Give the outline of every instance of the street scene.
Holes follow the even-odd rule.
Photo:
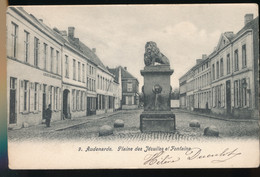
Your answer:
[[[235,120],[228,121],[217,117],[214,118],[199,114],[191,114],[188,112],[180,110],[173,110],[173,111],[177,118],[176,119],[177,129],[176,133],[158,133],[160,132],[142,134],[139,129],[140,125],[139,115],[141,114],[142,110],[119,111],[111,114],[96,116],[84,117],[73,120],[69,120],[61,122],[56,122],[48,129],[46,129],[44,124],[18,130],[9,131],[8,136],[9,140],[16,141],[29,141],[42,140],[40,141],[59,140],[63,141],[70,140],[78,140],[97,141],[112,140],[129,141],[133,140],[140,141],[150,141],[157,140],[168,141],[191,140],[197,140],[205,138],[203,135],[204,128],[210,125],[214,125],[219,128],[220,134],[218,138],[213,138],[214,140],[219,139],[219,140],[227,138],[236,139],[258,139],[258,132],[259,128],[257,120],[250,121],[244,120],[237,121]],[[99,135],[99,128],[103,125],[109,125],[113,127],[114,121],[118,119],[122,119],[126,125],[122,128],[116,128],[113,135],[101,137]],[[200,128],[195,128],[189,127],[189,122],[194,119],[198,120],[201,124]]]
[[[232,22],[223,23],[221,28],[210,19],[198,13],[193,13],[200,18],[188,18],[184,15],[188,8],[184,6],[180,14],[174,11],[175,7],[166,7],[158,12],[164,14],[166,19],[170,20],[166,12],[181,16],[179,21],[162,21],[154,11],[156,7],[147,8],[143,7],[129,6],[126,11],[118,7],[103,7],[104,13],[110,17],[98,18],[94,17],[99,10],[88,7],[69,7],[49,8],[56,20],[60,20],[60,15],[65,14],[67,18],[60,25],[56,24],[51,15],[45,14],[42,7],[9,7],[7,11],[7,69],[8,141],[23,141],[78,140],[99,141],[112,140],[129,141],[133,140],[142,141],[153,141],[157,140],[172,141],[220,140],[225,139],[259,139],[259,97],[258,74],[259,46],[258,37],[259,33],[258,14],[254,7],[249,6],[242,12],[233,8],[240,19],[227,28],[224,26]],[[140,22],[131,16],[132,11],[145,16]],[[225,12],[229,9],[215,7],[216,11]],[[141,30],[136,27],[142,23],[145,29]],[[210,11],[211,7],[200,7],[206,11]],[[229,15],[231,19],[239,19],[234,15]],[[67,15],[66,11],[71,11],[73,15]],[[129,37],[128,33],[133,35],[138,37]],[[200,9],[198,6],[189,8]],[[74,22],[75,17],[80,20]],[[127,23],[123,18],[129,19]],[[206,24],[211,24],[215,29]],[[87,28],[85,24],[90,24]],[[142,33],[147,30],[147,34]]]

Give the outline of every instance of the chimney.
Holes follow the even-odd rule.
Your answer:
[[[245,25],[251,21],[253,20],[253,14],[246,14],[244,17],[244,25]]]
[[[39,19],[39,22],[40,20],[43,24],[43,19]]]
[[[61,32],[60,30],[60,34],[63,36],[67,36],[67,31],[66,30],[62,30]]]
[[[206,54],[202,54],[202,60],[204,60],[208,57],[207,56]]]
[[[124,67],[125,70],[127,70],[127,67]]]
[[[92,48],[93,53],[96,53],[96,48]]]
[[[74,34],[75,28],[73,27],[68,27],[68,36],[69,38],[74,39]]]
[[[196,59],[196,64],[198,64],[202,62],[204,60],[202,59]]]

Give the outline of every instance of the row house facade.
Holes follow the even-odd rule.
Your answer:
[[[8,85],[7,93],[8,97],[7,101],[8,105],[8,122],[10,126],[15,125],[21,125],[26,122],[30,122],[32,124],[37,124],[41,123],[44,116],[44,111],[47,105],[51,103],[53,112],[52,119],[55,120],[60,120],[61,116],[61,94],[62,90],[61,65],[62,41],[56,38],[53,32],[40,23],[35,17],[24,12],[23,9],[10,7],[7,12],[7,68],[7,81]]]
[[[52,110],[52,121],[61,120],[65,118],[73,118],[102,113],[114,110],[115,100],[120,99],[114,97],[119,96],[117,92],[119,84],[114,82],[114,75],[109,72],[100,60],[95,53],[95,49],[91,50],[78,39],[74,35],[75,27],[69,27],[68,31],[61,31],[56,28],[52,29],[45,25],[41,19],[38,19],[31,14],[29,14],[22,8],[9,7],[7,13],[7,83],[8,123],[9,127],[24,126],[24,124],[35,125],[43,122],[45,110],[50,103]],[[103,95],[106,99],[100,109],[100,100],[98,95]],[[104,83],[100,87],[100,78],[104,79]]]
[[[258,117],[258,106],[259,100],[258,96],[259,82],[259,70],[258,66],[259,54],[259,43],[258,38],[259,32],[258,21],[258,17],[254,19],[252,14],[245,14],[245,26],[240,31],[235,34],[232,32],[226,32],[221,35],[217,46],[211,54],[203,59],[203,60],[184,75],[185,76],[192,71],[194,72],[193,80],[194,110],[206,110],[216,114],[227,115],[231,115],[235,117],[245,118],[250,117]],[[179,79],[180,84],[180,88],[187,85],[182,85],[184,76]],[[188,108],[185,104],[184,108]],[[186,90],[184,94],[187,94]]]

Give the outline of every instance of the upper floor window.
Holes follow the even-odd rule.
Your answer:
[[[44,43],[44,68],[46,71],[47,67],[47,45],[48,44]]]
[[[34,39],[34,66],[38,67],[39,63],[39,40],[36,36]]]
[[[78,81],[81,81],[81,64],[82,63],[78,62]]]
[[[215,80],[215,66],[216,65],[212,64],[212,79]]]
[[[76,61],[77,60],[73,59],[73,79],[76,80]]]
[[[217,61],[216,66],[216,73],[217,71],[216,76],[218,79],[219,77],[219,61]]]
[[[12,39],[12,55],[15,59],[17,56],[17,47],[18,33],[18,25],[12,22],[12,35],[11,33]]]
[[[84,84],[85,82],[85,66],[86,65],[82,64],[82,80]]]
[[[56,51],[56,72],[58,75],[59,71],[59,51]]]
[[[246,47],[245,43],[242,47],[242,66],[243,68],[247,67],[247,62],[246,51]]]
[[[65,77],[69,78],[69,61],[67,60],[69,60],[67,55],[65,55]]]
[[[51,46],[50,51],[51,49],[50,56],[51,54],[50,59],[51,59],[50,64],[50,71],[53,72],[53,66],[54,54],[54,50]]]
[[[25,31],[24,32],[25,37],[24,35],[25,39],[24,40],[24,50],[25,58],[25,62],[28,63],[29,57],[29,40],[30,42],[29,36],[29,32]]]
[[[230,72],[230,54],[227,54],[227,74],[231,73]]]
[[[234,61],[235,71],[238,71],[239,69],[239,63],[238,50],[235,50],[234,55]]]
[[[223,58],[221,58],[220,63],[220,76],[223,76],[224,74],[224,69],[223,62]]]
[[[132,83],[127,83],[127,90],[128,92],[132,92],[133,88]]]

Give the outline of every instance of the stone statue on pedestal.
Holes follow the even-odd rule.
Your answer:
[[[170,69],[170,64],[168,58],[161,53],[155,42],[151,41],[146,43],[145,48],[144,60],[145,64],[144,70],[141,70],[141,73],[144,78],[144,85],[142,89],[144,96],[144,112],[140,116],[140,128],[142,132],[162,131],[163,132],[171,132],[175,131],[175,115],[171,112],[170,103],[170,92],[171,94],[170,77],[174,71]],[[154,63],[159,63],[157,65]]]

